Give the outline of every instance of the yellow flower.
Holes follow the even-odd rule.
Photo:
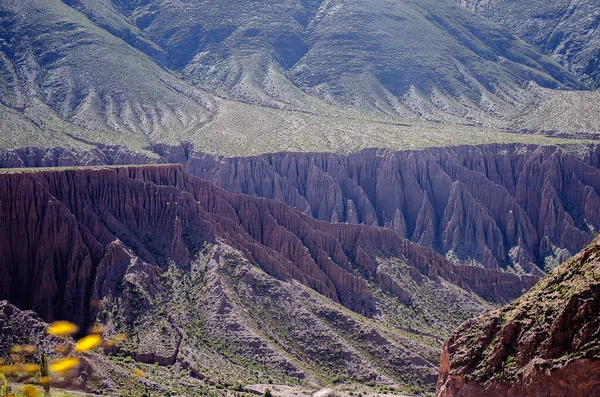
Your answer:
[[[100,335],[89,335],[87,336],[82,338],[76,343],[75,347],[75,351],[78,352],[82,352],[87,351],[93,349],[98,346],[101,342],[102,339]]]
[[[39,365],[33,364],[26,364],[22,367],[25,372],[34,373],[38,371],[39,369]]]
[[[15,366],[11,365],[3,365],[1,366],[0,367],[0,372],[8,374],[11,373],[16,372],[17,368]]]
[[[32,345],[25,345],[23,346],[22,347],[22,352],[30,354],[36,351],[36,346]]]
[[[23,350],[21,345],[13,345],[15,346],[11,346],[10,351],[13,353],[21,353]]]
[[[62,372],[66,371],[75,367],[79,364],[79,359],[75,357],[70,357],[62,359],[61,359],[54,362],[50,365],[50,370],[53,372]]]
[[[24,385],[23,389],[25,393],[28,397],[35,397],[39,394],[37,389],[35,386],[27,384],[28,385]]]
[[[66,321],[56,321],[46,329],[47,333],[54,335],[62,336],[74,334],[78,331],[78,327],[74,324]]]
[[[44,386],[50,384],[51,380],[51,378],[47,376],[45,376],[40,378],[40,384]]]

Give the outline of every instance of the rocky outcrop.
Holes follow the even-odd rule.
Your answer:
[[[600,198],[599,146],[570,148],[511,145],[490,145],[479,147],[463,147],[396,152],[370,150],[346,156],[334,154],[281,153],[249,158],[218,159],[192,152],[185,165],[189,171],[228,190],[282,201],[318,219],[334,222],[356,223],[386,227],[421,245],[429,247],[460,263],[479,264],[488,269],[512,267],[539,276],[548,259],[564,260],[566,255],[575,253],[591,241],[592,232],[600,227]]]
[[[438,384],[437,397],[502,396],[598,396],[600,361],[600,238],[540,282],[528,293],[508,306],[469,321],[456,330],[443,347]]]
[[[532,285],[534,279],[498,271],[481,269],[477,277],[472,277],[466,268],[452,264],[433,251],[410,242],[393,231],[360,225],[333,224],[316,220],[282,203],[227,192],[184,172],[182,166],[134,166],[88,169],[56,170],[5,173],[0,175],[0,231],[4,237],[0,245],[0,298],[9,299],[20,307],[35,310],[47,321],[65,317],[84,325],[96,313],[91,303],[117,291],[129,265],[139,262],[165,267],[172,261],[185,268],[206,242],[220,241],[240,251],[250,262],[259,266],[272,275],[285,280],[295,280],[317,291],[328,298],[360,313],[375,314],[375,298],[364,280],[373,279],[388,291],[399,294],[402,301],[410,300],[392,280],[378,274],[378,258],[396,257],[415,267],[423,276],[445,279],[466,290],[477,291],[491,300],[502,300],[516,297]]]

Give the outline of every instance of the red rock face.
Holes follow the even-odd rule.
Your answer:
[[[361,223],[389,228],[412,241],[446,255],[450,252],[462,263],[476,261],[489,270],[517,264],[527,273],[540,275],[547,257],[557,257],[561,262],[567,253],[574,254],[591,241],[592,230],[600,228],[600,180],[599,161],[600,147],[587,147],[576,153],[559,148],[515,145],[492,145],[488,146],[394,152],[368,150],[352,155],[285,153],[257,157],[219,160],[192,152],[185,163],[189,171],[230,191],[282,201],[318,219],[333,222]]]
[[[572,260],[564,264],[538,283],[531,291],[506,307],[469,321],[458,328],[445,344],[442,352],[436,397],[517,396],[560,396],[587,397],[600,395],[600,260],[600,240],[597,239]]]
[[[126,268],[136,260],[164,267],[171,260],[184,267],[205,242],[218,240],[242,252],[249,260],[272,275],[285,280],[296,280],[329,298],[361,313],[374,313],[374,297],[362,278],[370,278],[405,301],[411,300],[392,280],[379,273],[376,258],[395,256],[404,260],[426,276],[444,278],[465,289],[475,291],[491,299],[514,298],[531,286],[533,280],[498,271],[454,266],[432,250],[418,246],[403,238],[393,231],[360,225],[331,224],[316,220],[279,202],[230,193],[185,173],[182,166],[133,167],[25,172],[0,174],[0,288],[0,299],[7,299],[23,308],[35,310],[47,321],[65,317],[83,324],[94,315],[92,302],[118,290]]]
[[[600,361],[582,360],[577,360],[567,364],[563,367],[552,371],[531,364],[524,369],[522,378],[515,382],[491,382],[487,384],[476,382],[465,382],[462,377],[448,377],[440,384],[436,397],[478,397],[482,396],[491,397],[527,397],[531,396],[558,397],[570,396],[575,397],[596,397],[600,395],[600,381],[598,377],[600,370]]]
[[[559,148],[516,145],[496,145],[396,152],[369,150],[347,156],[331,154],[299,153],[281,153],[249,158],[219,159],[197,152],[190,145],[172,146],[160,145],[152,148],[160,157],[153,157],[115,146],[101,146],[88,152],[75,149],[21,149],[13,151],[0,150],[0,167],[23,167],[171,162],[184,164],[188,171],[234,193],[242,193],[283,202],[319,220],[386,227],[419,244],[431,248],[462,263],[477,262],[489,270],[515,265],[527,273],[539,276],[548,258],[556,258],[559,263],[591,241],[592,231],[600,228],[600,147],[594,146],[569,150]]]

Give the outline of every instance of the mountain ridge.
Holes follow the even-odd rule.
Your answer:
[[[215,153],[224,154],[242,138],[248,147],[257,146],[251,154],[283,150],[302,150],[310,142],[308,150],[347,151],[376,146],[396,148],[435,145],[437,140],[425,139],[431,130],[436,138],[451,144],[470,142],[472,136],[484,142],[511,140],[536,142],[540,137],[509,135],[522,130],[595,133],[600,130],[593,105],[599,95],[584,88],[575,78],[548,57],[453,1],[391,3],[380,0],[368,7],[358,2],[302,2],[290,0],[277,5],[239,2],[235,7],[216,7],[208,3],[144,2],[30,0],[22,2],[9,1],[2,3],[1,80],[2,147],[19,148],[30,146],[84,146],[88,143],[117,144],[140,150],[152,144],[207,143]],[[565,105],[581,108],[576,114],[562,114]],[[265,135],[273,145],[262,146],[256,138]],[[419,40],[413,32],[422,31],[427,40]],[[351,138],[339,143],[341,130]],[[288,143],[281,135],[299,137]],[[383,130],[381,139],[370,131]],[[401,124],[412,124],[407,131]]]

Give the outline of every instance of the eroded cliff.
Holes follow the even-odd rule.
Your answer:
[[[600,146],[541,147],[532,145],[490,145],[393,152],[381,150],[367,150],[347,155],[320,153],[283,153],[241,158],[216,158],[202,153],[189,144],[178,146],[158,145],[143,153],[116,146],[99,146],[92,150],[35,148],[0,151],[0,167],[53,167],[57,166],[147,163],[183,163],[187,171],[230,191],[281,201],[319,220],[386,227],[420,245],[432,248],[455,263],[481,265],[488,269],[512,267],[517,271],[538,276],[575,253],[591,241],[593,233],[600,228]]]
[[[478,147],[463,147],[395,152],[372,150],[349,155],[325,154],[284,153],[248,158],[218,159],[192,152],[185,162],[189,171],[228,190],[282,201],[320,220],[386,227],[420,245],[430,247],[455,262],[481,265],[488,269],[512,267],[519,271],[540,276],[542,270],[562,261],[577,252],[592,240],[592,233],[600,227],[600,175],[599,164],[600,146],[585,146],[566,148],[517,145],[491,145]]]
[[[132,341],[121,351],[143,363],[178,364],[198,372],[212,361],[221,363],[213,374],[229,374],[237,380],[249,365],[262,365],[265,374],[323,380],[339,376],[366,380],[384,377],[430,390],[435,381],[436,352],[450,328],[489,307],[477,294],[493,301],[521,295],[537,278],[494,270],[453,264],[429,248],[418,246],[391,230],[370,226],[322,222],[283,203],[229,192],[185,172],[182,165],[143,166],[66,168],[0,172],[0,293],[0,299],[6,299],[23,309],[34,309],[44,320],[67,319],[78,323],[82,329],[99,319],[111,330],[129,333]]]

